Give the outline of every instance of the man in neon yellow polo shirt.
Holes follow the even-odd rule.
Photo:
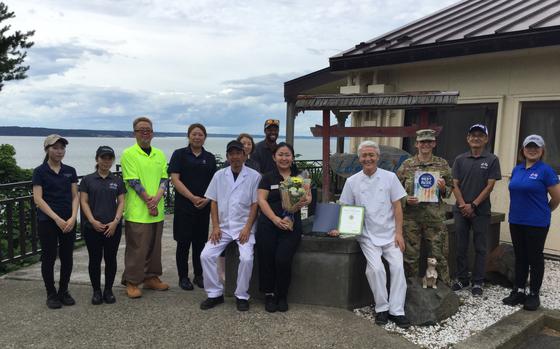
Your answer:
[[[166,188],[168,179],[166,158],[162,151],[152,146],[153,129],[151,120],[145,117],[139,117],[133,121],[134,132],[137,143],[123,151],[121,162],[123,177],[128,190],[125,199],[125,209],[124,213],[126,245],[125,256],[125,268],[122,279],[123,283],[127,286],[127,295],[131,298],[141,297],[142,293],[138,286],[143,283],[145,288],[156,290],[166,290],[170,287],[159,279],[162,273],[161,254],[161,243],[164,215],[164,203],[162,198]]]

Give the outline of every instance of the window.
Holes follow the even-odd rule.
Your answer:
[[[489,135],[489,142],[486,148],[493,153],[496,126],[498,103],[491,104],[461,104],[454,107],[439,108],[430,111],[429,116],[429,123],[444,127],[438,137],[436,149],[434,151],[435,155],[445,158],[451,167],[456,156],[467,151],[468,147],[466,142],[466,138],[469,127],[476,123],[480,123],[484,124],[488,127]],[[409,126],[419,123],[420,110],[407,110],[405,114],[404,126]],[[408,137],[403,139],[403,149],[412,154],[416,154],[415,141],[415,137]]]
[[[557,173],[560,173],[560,141],[557,137],[560,133],[560,101],[550,101],[546,102],[521,102],[521,116],[519,132],[518,148],[520,148],[525,137],[531,134],[539,134],[544,138],[546,146],[546,162],[554,168]]]

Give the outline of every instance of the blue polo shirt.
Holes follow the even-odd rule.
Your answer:
[[[548,188],[559,183],[558,177],[554,170],[548,165],[539,161],[529,168],[525,169],[525,163],[521,163],[513,169],[511,179],[509,184],[510,198],[509,223],[516,224],[540,227],[545,227],[550,225],[551,217],[551,211],[548,205]]]
[[[58,174],[51,169],[47,162],[45,162],[33,170],[32,185],[42,186],[43,198],[52,210],[61,218],[65,220],[69,219],[72,214],[72,184],[78,182],[77,174],[74,168],[61,163],[61,168]],[[37,209],[37,219],[40,221],[47,221],[52,219],[39,209]]]

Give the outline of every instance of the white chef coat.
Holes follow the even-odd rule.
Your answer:
[[[364,228],[360,239],[366,239],[372,242],[376,246],[383,246],[395,241],[395,221],[392,203],[406,196],[407,194],[397,176],[392,172],[378,168],[372,176],[368,176],[362,171],[348,178],[344,186],[340,199],[340,204],[363,206],[365,210]]]
[[[204,196],[209,199],[217,202],[220,227],[221,232],[230,235],[233,240],[238,239],[239,234],[249,218],[250,208],[252,204],[257,203],[257,191],[261,176],[258,172],[244,165],[243,166],[236,181],[229,166],[216,172],[211,181]],[[255,233],[255,224],[253,224],[251,234]]]

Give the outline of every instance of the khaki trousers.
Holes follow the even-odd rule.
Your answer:
[[[138,223],[125,221],[125,228],[126,247],[125,252],[125,269],[122,278],[123,285],[127,282],[137,285],[143,283],[145,279],[156,276],[162,275],[161,251],[161,243],[163,228],[163,221],[155,223]]]

